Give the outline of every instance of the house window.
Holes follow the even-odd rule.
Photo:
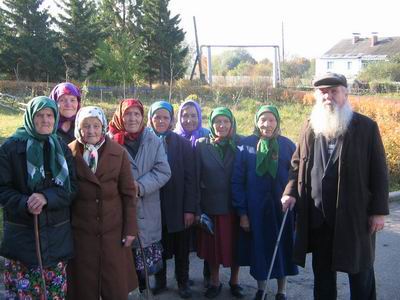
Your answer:
[[[350,70],[351,70],[352,66],[352,62],[347,62],[347,69]]]
[[[333,68],[333,61],[328,61],[327,64],[327,69],[329,70]]]

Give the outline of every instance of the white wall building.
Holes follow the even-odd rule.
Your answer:
[[[344,74],[350,82],[354,80],[361,70],[370,63],[383,60],[387,60],[392,56],[400,52],[400,37],[378,37],[377,33],[373,33],[370,37],[363,38],[357,33],[353,33],[353,39],[344,39],[335,45],[328,51],[316,60],[316,75],[322,74],[328,72],[334,72]]]

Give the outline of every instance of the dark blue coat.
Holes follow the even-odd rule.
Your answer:
[[[276,178],[274,180],[268,173],[261,177],[256,174],[256,150],[259,139],[255,134],[242,139],[241,144],[237,152],[233,171],[232,180],[233,205],[239,216],[247,214],[250,222],[250,234],[240,229],[238,248],[238,264],[250,266],[250,274],[257,280],[266,280],[276,242],[283,217],[282,209],[280,200],[284,189],[287,184],[291,158],[296,146],[287,138],[282,136],[278,136],[279,150],[279,164]],[[293,214],[290,212],[287,218],[272,272],[271,278],[281,278],[287,275],[294,275],[298,273],[297,267],[292,262],[292,253],[294,238],[293,228],[294,228]]]

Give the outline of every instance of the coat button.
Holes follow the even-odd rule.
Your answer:
[[[96,217],[96,220],[99,221],[100,221],[100,217]]]
[[[97,202],[95,203],[99,203],[99,199],[94,200]]]

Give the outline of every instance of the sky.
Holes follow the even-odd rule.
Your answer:
[[[273,44],[282,45],[282,22],[284,31],[285,58],[300,56],[310,58],[317,58],[327,51],[339,41],[351,37],[354,32],[361,33],[361,36],[370,36],[372,32],[378,32],[378,36],[400,36],[400,19],[393,0],[381,0],[377,1],[365,0],[336,0],[332,1],[316,0],[279,0],[273,1],[263,0],[170,0],[170,8],[173,15],[180,14],[181,18],[181,25],[186,32],[186,40],[191,45],[195,46],[193,19],[195,15],[200,44]],[[248,50],[257,60],[272,56],[272,50]]]
[[[282,23],[284,30],[284,48],[285,58],[299,56],[309,58],[317,58],[326,52],[340,40],[352,37],[352,33],[356,32],[364,36],[370,36],[371,32],[378,32],[378,36],[400,36],[400,20],[394,0],[329,0],[278,0],[274,1],[266,0],[170,0],[170,9],[172,15],[180,14],[181,20],[180,26],[186,31],[186,41],[191,47],[195,47],[193,15],[196,19],[199,41],[200,45],[213,44],[272,44],[282,46]],[[255,59],[272,58],[273,53],[272,49],[253,49],[248,49]],[[45,5],[54,6],[54,0],[44,0]],[[227,49],[212,49],[213,54],[217,54]]]

